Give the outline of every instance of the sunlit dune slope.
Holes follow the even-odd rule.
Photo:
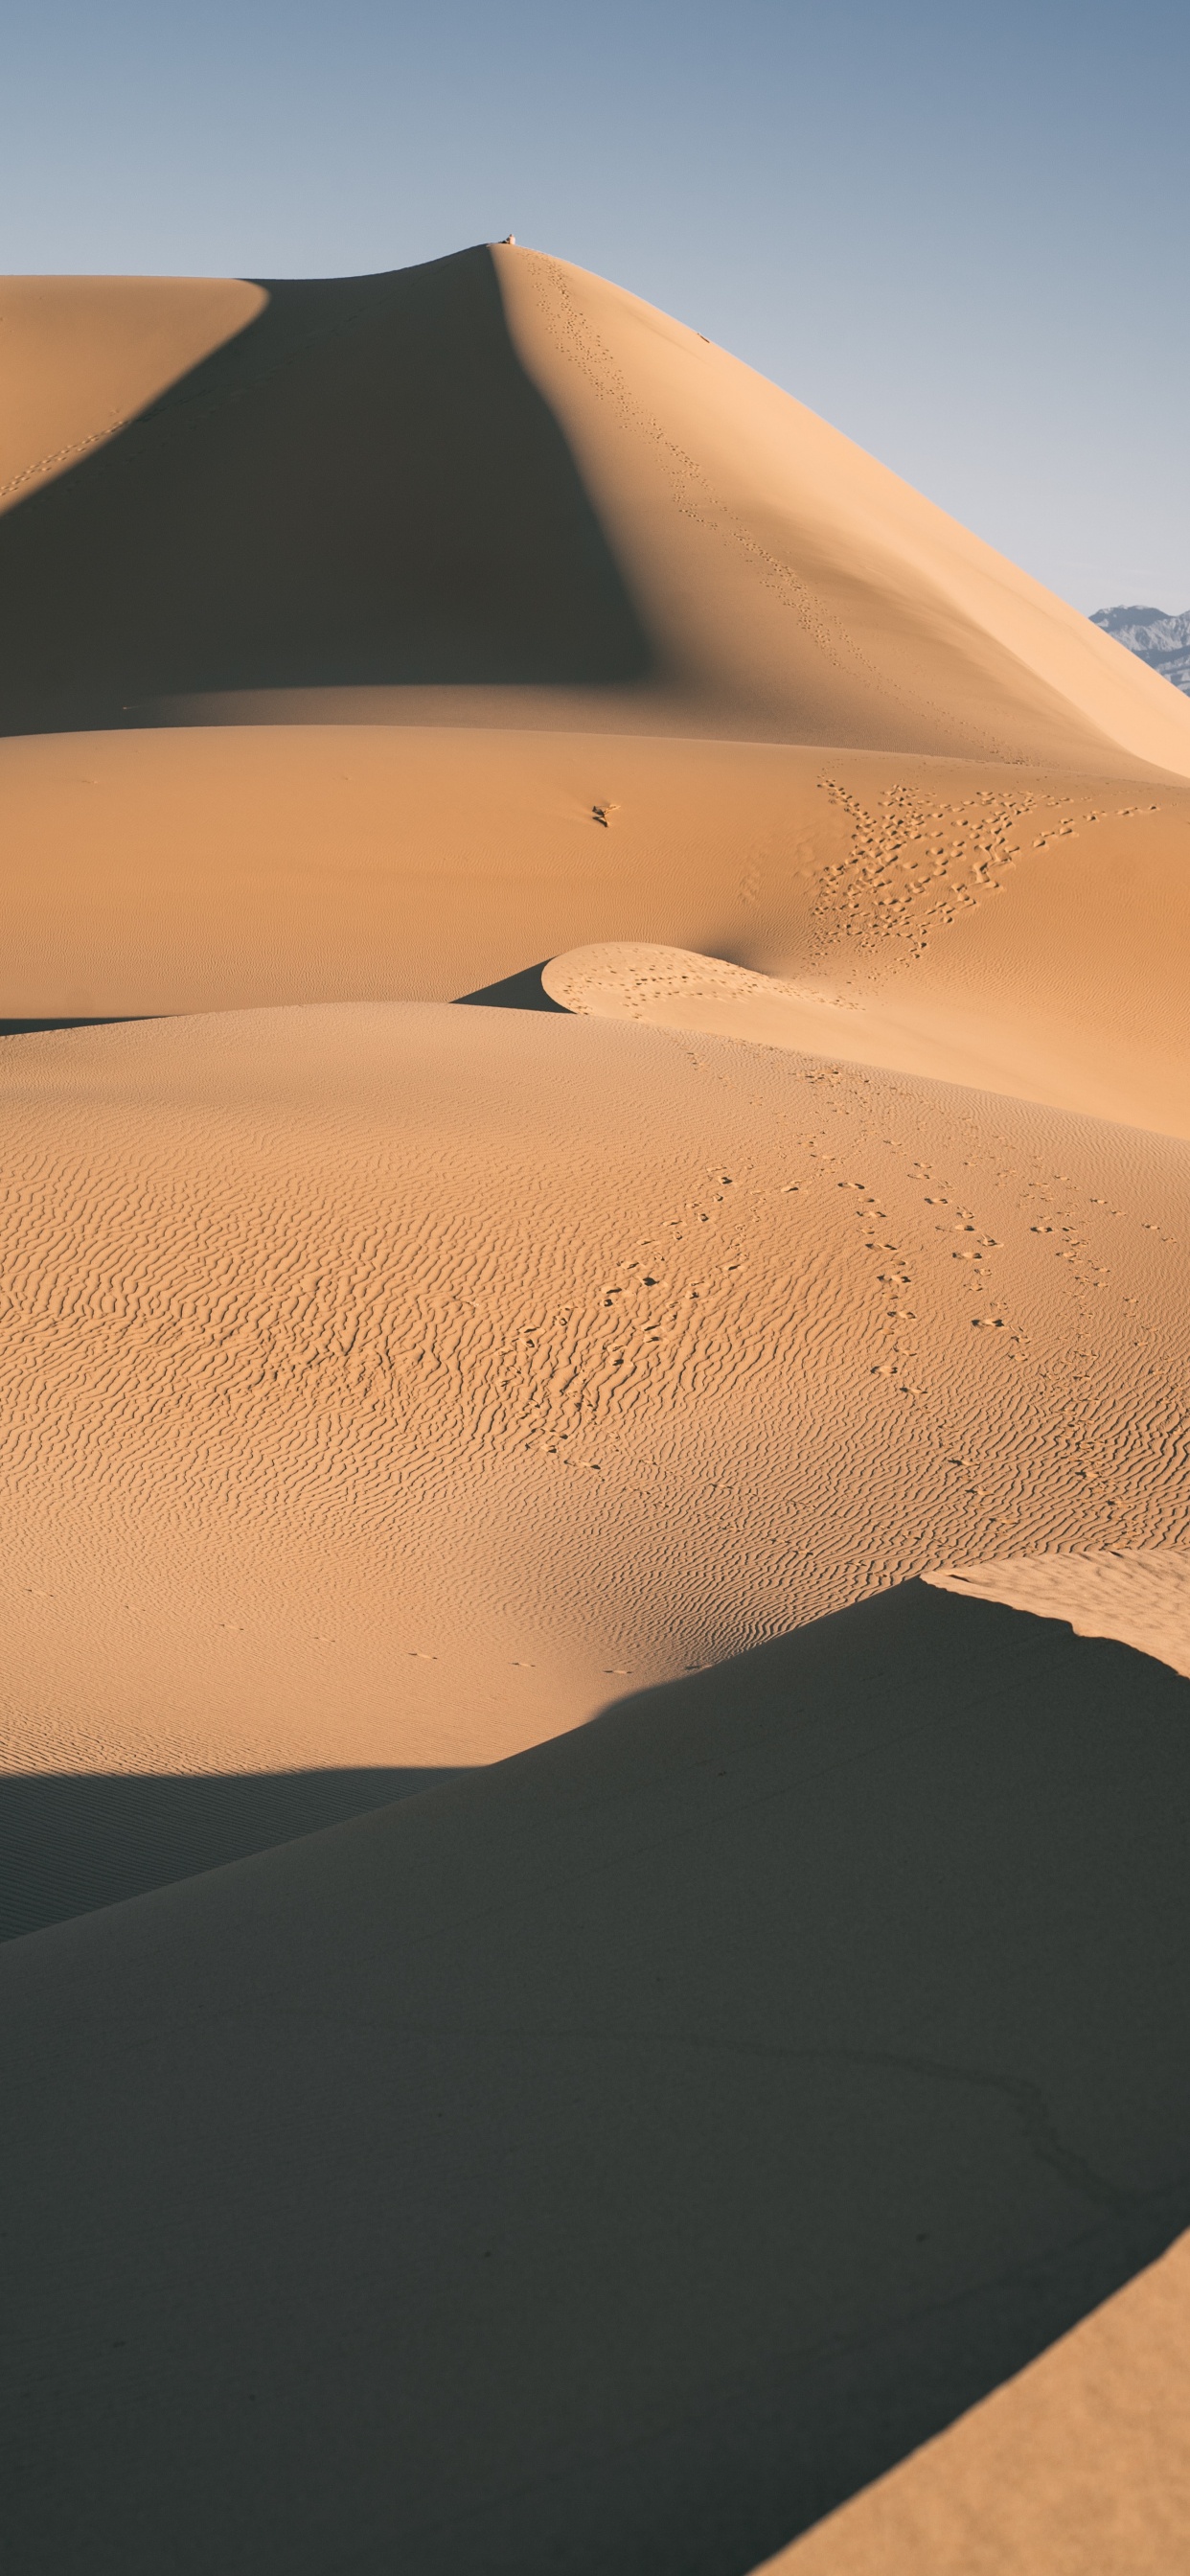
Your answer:
[[[1190,1060],[1185,1041],[1183,959],[1190,934],[1190,872],[1162,871],[1160,843],[1142,852],[1166,887],[1140,887],[1141,870],[1082,863],[1082,899],[1066,911],[1079,861],[1056,873],[1046,861],[1005,881],[1017,850],[1007,832],[985,826],[981,860],[957,891],[953,884],[923,903],[938,882],[937,857],[923,819],[905,849],[873,861],[868,830],[856,831],[858,847],[831,872],[809,919],[808,958],[800,976],[774,976],[700,952],[640,941],[595,942],[543,962],[539,988],[557,1009],[794,1050],[950,1081],[1190,1137]],[[960,904],[979,914],[949,943],[931,938],[939,914],[952,927]],[[885,889],[876,906],[857,901],[852,872]],[[1120,925],[1113,977],[1106,979],[1105,938],[1111,922]],[[984,898],[1008,891],[1009,903],[993,908]],[[1068,819],[1053,838],[1076,836]]]
[[[0,510],[6,511],[74,468],[95,449],[113,439],[266,308],[266,289],[238,280],[49,276],[0,279],[0,324],[4,361],[5,399],[0,418]]]
[[[214,1017],[22,1039],[0,1049],[6,1168],[3,1334],[7,1762],[21,1770],[251,1771],[349,1765],[439,1767],[494,1758],[582,1718],[627,1685],[672,1676],[841,1605],[906,1572],[1055,1546],[1150,1545],[1186,1534],[1190,1481],[1180,1430],[1190,1350],[1185,1147],[1157,1137],[783,1052],[557,1014],[425,1006],[354,1006]]]
[[[1170,693],[1134,682],[1127,657],[1088,650],[1088,623],[778,388],[635,297],[556,260],[501,251],[494,253],[514,341],[564,427],[636,598],[662,672],[672,668],[686,690],[738,710],[745,721],[721,729],[763,731],[766,738],[1099,766],[1101,741],[1185,775],[1190,771],[1190,712]]]
[[[20,2216],[7,2261],[5,2359],[23,2403],[4,2407],[6,2528],[19,2563],[133,2576],[178,2561],[298,2576],[327,2569],[647,2576],[663,2563],[705,2576],[750,2566],[970,2405],[1158,2252],[1187,2220],[1184,2002],[1190,1947],[1183,1822],[1190,1788],[1190,1684],[1158,1662],[1022,1613],[912,1585],[611,1713],[500,1768],[254,1860],[13,1944],[0,1952],[5,2200]],[[1162,2530],[1161,2498],[1137,2494],[1132,2529]]]

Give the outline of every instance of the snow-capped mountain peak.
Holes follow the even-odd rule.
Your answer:
[[[1190,695],[1190,610],[1174,615],[1152,607],[1123,604],[1094,613],[1092,621],[1180,689]]]

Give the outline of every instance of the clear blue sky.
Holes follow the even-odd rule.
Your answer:
[[[406,264],[507,232],[601,272],[696,325],[777,380],[1082,609],[1131,600],[1190,607],[1190,349],[1186,177],[1190,105],[1190,7],[1185,0],[997,0],[997,5],[784,0],[610,0],[589,8],[540,0],[318,0],[34,0],[7,24],[0,98],[0,268],[21,271],[139,271],[267,276],[346,273]]]

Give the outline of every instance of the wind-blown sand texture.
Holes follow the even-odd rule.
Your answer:
[[[19,2214],[5,2350],[11,2527],[28,2568],[485,2571],[739,2576],[787,2544],[793,2569],[1157,2570],[1190,2544],[1184,2444],[1165,2356],[1183,2342],[1189,2194],[1185,1822],[1190,1760],[1190,1111],[1183,980],[1190,939],[1190,703],[789,399],[680,325],[559,261],[501,246],[386,277],[305,285],[15,280],[0,296],[18,392],[0,444],[0,789],[6,821],[0,1334],[5,1630],[0,1830],[7,2207]]]

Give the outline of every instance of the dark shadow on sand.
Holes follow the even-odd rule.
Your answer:
[[[136,1014],[104,1017],[0,1018],[0,1037],[10,1037],[115,1025],[125,1025],[161,1015]]]
[[[569,1015],[546,991],[542,982],[543,967],[551,961],[545,959],[488,986],[457,998],[457,1004],[464,1005],[551,1012]]]
[[[1190,2223],[1190,1683],[1137,1653],[1004,1608],[911,1585],[715,1668],[620,1704],[569,1737],[337,1829],[5,1950],[10,2257],[6,2325],[30,2390],[5,2489],[14,2563],[146,2576],[173,2562],[307,2576],[339,2566],[431,2576],[739,2576],[938,2430],[1051,2343]]]
[[[0,1774],[0,1941],[7,1940],[309,1834],[381,1805],[440,1786],[459,1774],[449,1770],[374,1768],[232,1775]]]
[[[639,679],[649,667],[650,648],[559,425],[514,353],[490,251],[480,247],[419,267],[361,279],[270,283],[265,311],[108,443],[0,518],[0,733],[108,727],[144,721],[155,700],[249,690],[411,684],[600,685]]]

